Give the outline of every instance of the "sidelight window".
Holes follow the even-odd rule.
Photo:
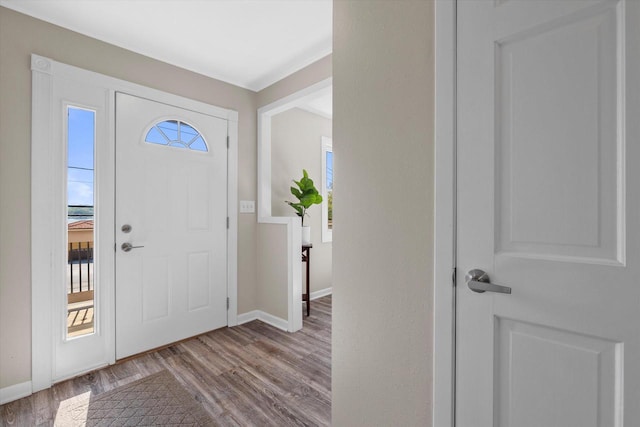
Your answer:
[[[95,115],[95,111],[69,106],[67,110],[67,248],[67,278],[66,282],[67,304],[67,337],[74,337],[93,333],[95,329],[94,320],[94,295],[95,285],[94,274],[95,208],[94,187]]]

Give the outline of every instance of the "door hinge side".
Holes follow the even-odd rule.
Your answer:
[[[452,285],[455,289],[456,286],[457,278],[457,268],[455,267],[453,267],[452,272]]]
[[[230,307],[230,301],[229,297],[227,297],[226,302],[226,306],[228,311]]]
[[[226,140],[227,144],[227,148],[231,147],[230,146],[230,138],[231,137],[227,136],[227,142]]]
[[[228,216],[226,219],[226,226],[228,230],[230,226],[230,219]]]

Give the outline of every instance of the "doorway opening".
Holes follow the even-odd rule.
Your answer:
[[[322,159],[331,145],[326,143],[331,139],[331,114],[325,106],[331,106],[332,82],[329,78],[291,95],[258,109],[258,223],[281,224],[287,227],[288,292],[288,309],[287,330],[293,332],[302,328],[303,305],[301,301],[307,288],[306,275],[302,271],[301,250],[302,244],[301,223],[294,210],[284,203],[293,198],[289,188],[293,185],[292,180],[299,180],[305,168],[317,189],[321,189],[324,177],[325,191],[327,186],[326,156],[324,166]],[[331,293],[331,242],[326,233],[322,234],[323,224],[333,224],[328,222],[328,200],[328,196],[323,198],[323,205],[311,207],[309,220],[313,221],[311,236],[313,257],[310,265],[309,299],[318,298]],[[329,163],[329,191],[333,190],[333,159],[332,148]],[[327,216],[322,214],[323,209],[327,210]]]

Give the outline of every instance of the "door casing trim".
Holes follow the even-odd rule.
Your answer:
[[[228,326],[237,326],[237,221],[238,115],[236,111],[215,106],[58,62],[32,53],[31,57],[32,85],[31,191],[31,268],[32,314],[32,372],[31,377],[32,393],[50,387],[53,382],[54,343],[52,337],[54,313],[52,308],[53,282],[53,260],[62,259],[63,246],[54,235],[55,220],[48,213],[61,202],[54,200],[50,190],[53,178],[52,159],[60,157],[55,156],[56,147],[51,143],[54,130],[54,109],[60,107],[53,100],[54,86],[58,80],[77,81],[104,91],[107,95],[106,121],[108,126],[106,140],[113,160],[115,147],[115,92],[119,91],[215,116],[227,120],[229,141],[228,158],[227,196],[229,223],[227,246],[227,293],[230,302],[227,317]],[[115,310],[114,301],[115,283],[102,283],[105,296],[97,308],[109,314],[102,324],[107,341],[107,354],[103,365],[115,363]],[[115,195],[114,185],[115,171],[115,161],[100,161],[96,166],[106,169],[105,177],[111,177],[111,185],[104,190],[111,193],[102,198],[102,210],[111,210],[113,216]],[[110,251],[100,262],[103,267],[111,270],[111,278],[115,277],[114,253]],[[103,231],[105,235],[115,236],[115,225],[112,219]]]
[[[456,67],[456,8],[457,0],[436,0],[435,5],[435,196],[434,282],[433,377],[433,426],[455,426],[455,327],[455,292],[456,238]]]

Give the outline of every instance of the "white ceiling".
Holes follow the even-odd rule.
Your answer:
[[[255,91],[260,90],[330,53],[332,48],[332,0],[45,0],[0,0],[0,5],[153,58]]]
[[[303,103],[299,105],[299,107],[312,113],[320,115],[327,118],[332,118],[332,92],[327,93],[319,95],[318,97],[313,99],[307,100]]]

